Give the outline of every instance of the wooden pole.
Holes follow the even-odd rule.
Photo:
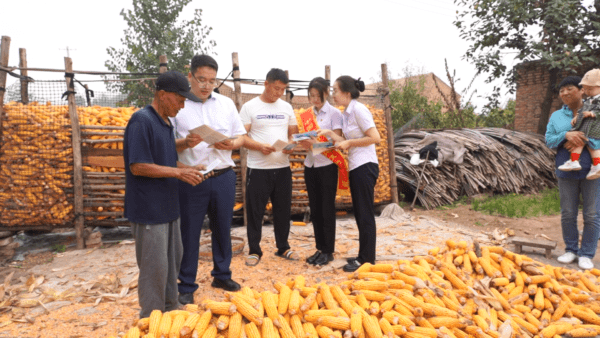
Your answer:
[[[292,104],[292,93],[289,89],[289,82],[286,89],[285,99],[288,103]],[[289,71],[287,70],[285,70],[286,75],[288,78],[289,80]]]
[[[388,141],[389,166],[390,182],[392,202],[398,205],[399,201],[397,187],[396,171],[395,166],[395,160],[394,137],[393,127],[392,122],[390,101],[389,92],[389,86],[387,64],[383,63],[381,66],[382,78],[382,83],[384,87],[384,108],[388,137],[387,141]]]
[[[239,113],[240,109],[241,111],[242,103],[242,99],[241,86],[240,81],[234,81],[234,102]],[[235,79],[239,79],[240,77],[239,63],[238,54],[237,52],[232,53],[233,74],[233,78]]]
[[[28,98],[28,82],[25,78],[20,80],[21,84],[21,101],[24,105],[25,104],[29,103]],[[20,60],[19,67],[23,68],[27,68],[26,49],[24,48],[20,48],[19,51],[19,56]],[[22,76],[28,76],[28,71],[26,70],[21,70],[20,72]]]
[[[11,39],[9,36],[2,36],[1,40],[0,51],[0,66],[8,67],[9,55],[9,51]],[[7,73],[2,71],[0,74],[0,106],[3,106],[4,98],[6,90]]]
[[[74,166],[74,209],[75,217],[74,219],[77,243],[77,249],[84,249],[84,240],[83,235],[84,226],[83,203],[83,175],[82,164],[81,141],[80,125],[79,123],[74,93],[68,93],[68,105],[72,128],[72,139]],[[70,73],[72,74],[73,68],[72,59],[68,57],[65,57],[65,78],[67,85],[67,91],[74,91],[74,84],[73,77],[66,76]]]
[[[159,66],[159,73],[163,73],[167,71],[168,69],[168,59],[166,55],[160,55],[159,58],[160,65]]]
[[[242,147],[240,150],[240,162],[242,182],[242,192],[243,212],[244,226],[247,226],[247,219],[246,196],[247,166],[247,156],[248,152],[246,148]],[[234,81],[234,102],[239,113],[242,107],[242,97],[241,86],[240,81]],[[233,79],[239,79],[240,77],[239,61],[237,52],[232,52]]]
[[[325,80],[329,81],[330,83],[330,84],[327,88],[327,93],[330,94],[331,80],[331,67],[330,65],[326,65],[325,68]],[[327,99],[330,104],[333,102],[331,95],[328,95],[328,99]]]

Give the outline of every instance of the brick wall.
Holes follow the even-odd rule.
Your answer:
[[[546,88],[548,84],[550,74],[547,68],[537,61],[518,64],[518,76],[516,96],[515,120],[514,123],[515,130],[525,132],[537,132],[543,102],[546,95]],[[551,114],[562,106],[562,102],[558,95],[558,90],[552,96]],[[581,76],[594,66],[582,66],[577,70],[576,74]],[[574,73],[560,72],[557,78],[556,86],[561,82],[563,78]]]

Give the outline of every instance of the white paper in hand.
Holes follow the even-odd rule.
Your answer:
[[[276,152],[280,152],[281,151],[287,146],[288,146],[288,142],[280,140],[277,140],[272,146],[274,147]]]
[[[334,144],[331,142],[320,142],[313,144],[312,149],[312,151],[313,155],[317,155],[322,153],[334,147]]]
[[[202,173],[202,175],[206,175],[207,174],[217,167],[221,162],[221,160],[220,159],[216,159],[210,163],[206,168],[205,170],[200,170],[200,173]]]
[[[202,137],[203,141],[211,145],[222,141],[228,139],[235,139],[235,137],[231,138],[213,129],[207,125],[203,125],[188,131],[191,133],[196,134]]]

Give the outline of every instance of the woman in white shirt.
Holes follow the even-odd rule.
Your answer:
[[[372,115],[367,107],[355,100],[365,88],[364,81],[356,80],[349,76],[342,76],[337,78],[333,86],[333,98],[336,104],[344,107],[342,129],[343,137],[330,130],[321,129],[318,135],[324,135],[334,140],[337,150],[348,150],[350,191],[352,196],[353,210],[359,233],[359,257],[348,259],[348,264],[343,267],[344,272],[353,272],[365,263],[375,264],[376,248],[376,229],[374,207],[374,187],[379,174],[379,168],[375,145],[380,142],[380,136],[376,128]]]
[[[317,251],[305,260],[310,264],[318,266],[326,265],[333,260],[333,254],[335,250],[336,218],[335,202],[338,180],[338,166],[324,154],[313,155],[312,151],[308,151],[304,164],[305,168],[304,177],[308,195]],[[313,106],[314,118],[320,128],[330,130],[338,136],[342,136],[342,116],[340,111],[327,102],[329,85],[328,81],[321,77],[316,77],[309,83],[308,94],[310,102]]]

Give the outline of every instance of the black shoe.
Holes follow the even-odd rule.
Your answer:
[[[346,265],[344,266],[343,267],[343,271],[348,272],[353,272],[357,270],[362,264],[356,259],[354,259]]]
[[[329,262],[333,261],[334,258],[332,253],[327,254],[323,253],[321,253],[321,255],[315,260],[313,264],[317,266],[327,265]]]
[[[306,262],[310,264],[314,264],[315,260],[320,256],[321,252],[322,251],[317,250],[315,253],[306,259]]]
[[[193,293],[179,293],[179,298],[178,296],[179,301],[182,305],[193,304],[194,302],[194,300]]]
[[[346,259],[347,263],[351,263],[353,261],[358,259],[358,257],[351,257]]]
[[[232,291],[237,291],[241,288],[240,284],[239,284],[231,279],[223,280],[215,278],[211,284],[212,287],[224,289],[224,290],[234,292]]]

